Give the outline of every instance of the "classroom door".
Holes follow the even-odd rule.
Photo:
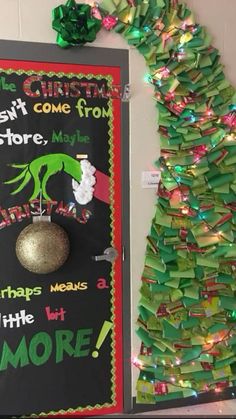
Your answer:
[[[121,170],[120,151],[121,131],[120,68],[103,66],[23,60],[0,60],[0,67],[0,205],[1,278],[0,287],[1,306],[0,325],[1,329],[0,348],[0,415],[25,415],[55,412],[63,414],[101,414],[122,411],[122,298],[121,271],[122,259],[121,224]],[[15,251],[17,237],[29,225],[39,219],[60,225],[68,235],[70,244],[69,256],[63,266],[51,273],[36,273],[21,265]],[[45,243],[51,238],[45,235]],[[55,254],[59,253],[59,249],[55,247]]]

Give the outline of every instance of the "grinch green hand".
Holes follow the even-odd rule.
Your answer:
[[[10,164],[10,166],[15,168],[22,169],[21,173],[12,179],[4,182],[6,184],[12,184],[22,180],[22,181],[18,188],[13,191],[10,195],[14,195],[22,191],[32,178],[34,182],[34,189],[30,200],[36,199],[42,190],[42,197],[47,200],[52,200],[48,194],[46,189],[47,183],[50,177],[62,171],[63,171],[69,175],[78,182],[81,182],[82,172],[80,162],[65,154],[58,153],[56,154],[50,154],[42,156],[36,159],[29,163],[25,164]],[[40,174],[43,168],[47,169],[40,180]]]

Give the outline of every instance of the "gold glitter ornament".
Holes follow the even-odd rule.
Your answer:
[[[64,263],[68,257],[70,248],[68,236],[64,229],[58,225],[54,223],[46,221],[38,221],[27,226],[19,235],[16,242],[16,254],[19,261],[24,268],[31,272],[39,274],[45,274],[53,272],[59,269]]]

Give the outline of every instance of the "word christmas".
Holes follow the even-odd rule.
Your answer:
[[[122,87],[119,85],[115,85],[107,86],[103,83],[87,82],[83,81],[73,80],[69,82],[55,81],[49,81],[43,80],[43,76],[33,75],[24,80],[23,86],[23,90],[26,95],[34,98],[39,97],[47,98],[52,97],[57,98],[61,96],[67,97],[73,97],[100,98],[106,98],[119,99],[123,97],[126,92],[127,88],[126,86],[125,90],[123,95],[122,91]]]
[[[0,230],[16,222],[20,222],[26,218],[30,218],[33,216],[40,215],[41,211],[40,204],[40,199],[30,201],[29,203],[18,206],[11,207],[7,209],[0,208]],[[80,216],[78,216],[75,206],[72,209],[70,204],[64,204],[63,201],[58,202],[56,201],[48,201],[42,200],[42,208],[43,214],[50,217],[53,211],[58,214],[66,217],[73,218],[78,222],[82,224],[86,224],[91,216],[91,212],[87,209],[83,209]]]

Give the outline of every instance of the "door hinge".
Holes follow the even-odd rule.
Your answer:
[[[122,261],[126,260],[125,259],[125,248],[126,247],[122,246]]]

